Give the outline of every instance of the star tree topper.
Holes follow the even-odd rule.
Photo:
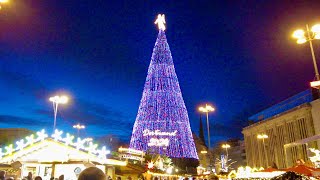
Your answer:
[[[158,14],[158,16],[155,22],[153,23],[158,24],[158,26],[159,30],[163,30],[164,31],[166,29],[165,24],[166,23],[165,19],[165,15],[164,14],[160,15],[162,14]]]

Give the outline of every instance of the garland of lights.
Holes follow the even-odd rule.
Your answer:
[[[153,153],[165,155],[170,157],[185,158],[198,158],[189,122],[188,113],[183,99],[178,80],[175,70],[169,46],[166,37],[164,30],[160,30],[154,48],[142,96],[135,123],[133,129],[130,144],[130,148],[140,150],[145,152],[149,150]]]
[[[50,136],[52,137],[54,141],[62,142],[68,146],[72,146],[79,150],[83,150],[88,152],[88,153],[97,155],[101,159],[106,159],[106,155],[111,153],[110,152],[110,151],[106,149],[105,145],[101,149],[97,149],[98,145],[93,143],[90,141],[86,147],[86,145],[87,139],[85,139],[77,138],[77,142],[73,142],[74,136],[68,133],[67,132],[65,137],[62,137],[64,131],[60,131],[56,129],[54,133]],[[34,134],[30,135],[23,139],[17,141],[15,147],[11,144],[5,147],[4,148],[4,149],[0,148],[0,159],[1,159],[6,156],[11,155],[15,152],[21,151],[28,147],[29,147],[36,143],[41,142],[48,138],[48,134],[45,133],[45,130],[40,130],[42,131],[36,132],[36,139]]]

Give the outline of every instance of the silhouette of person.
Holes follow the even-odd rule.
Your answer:
[[[78,180],[107,180],[107,177],[102,170],[96,167],[90,167],[86,169],[81,172],[78,178]]]

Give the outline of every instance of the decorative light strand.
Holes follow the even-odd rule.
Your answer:
[[[54,133],[50,136],[52,137],[54,141],[59,141],[66,144],[68,146],[72,146],[79,150],[83,150],[88,152],[89,153],[98,155],[98,157],[102,159],[106,159],[106,155],[111,153],[110,152],[110,151],[106,149],[104,145],[101,149],[97,149],[98,145],[91,142],[90,142],[88,146],[84,146],[88,139],[83,139],[79,138],[78,137],[76,142],[73,142],[74,136],[68,133],[67,132],[65,137],[62,137],[64,131],[60,131],[56,129]],[[16,151],[23,151],[26,147],[33,146],[35,143],[44,141],[48,138],[48,134],[45,133],[45,130],[40,130],[42,131],[36,132],[37,136],[35,139],[34,133],[25,137],[26,141],[23,139],[16,141],[16,145],[14,148],[13,144],[7,145],[9,146],[4,147],[4,149],[0,148],[0,159],[8,155],[10,155]]]
[[[171,157],[186,158],[198,158],[190,126],[187,110],[183,99],[170,50],[164,30],[160,30],[153,51],[146,79],[142,96],[135,123],[134,124],[130,144],[130,148],[143,151],[151,150],[151,152]]]

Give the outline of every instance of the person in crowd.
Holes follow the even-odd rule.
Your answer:
[[[91,167],[87,168],[81,172],[78,178],[78,180],[107,180],[107,176],[105,175],[103,171],[96,167]]]
[[[0,180],[5,180],[5,176],[6,172],[4,171],[0,171]]]
[[[36,176],[34,180],[41,180],[43,179],[39,176]]]
[[[31,171],[30,173],[29,171],[27,178],[27,180],[33,180],[32,175]]]
[[[60,175],[59,178],[59,180],[64,180],[64,175]]]

